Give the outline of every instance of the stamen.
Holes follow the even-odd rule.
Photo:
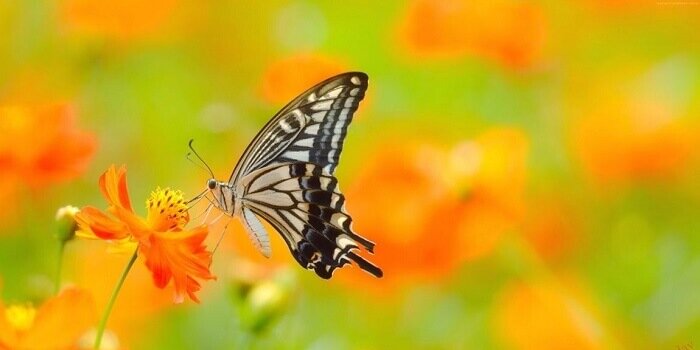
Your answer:
[[[184,204],[184,200],[181,192],[165,188],[166,189],[157,188],[151,195],[147,201],[148,207],[148,220],[152,227],[159,228],[166,230],[173,230],[182,229],[189,221],[188,207]]]

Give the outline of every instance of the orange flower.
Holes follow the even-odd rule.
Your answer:
[[[443,276],[456,265],[458,257],[451,241],[454,237],[453,232],[440,232],[444,239],[435,239],[435,231],[430,228],[433,213],[444,199],[444,189],[438,180],[421,166],[418,154],[428,146],[386,143],[374,149],[380,150],[354,179],[346,192],[348,211],[352,215],[355,230],[376,243],[376,255],[372,258],[385,272],[380,284],[390,283],[394,285],[409,279]],[[343,274],[342,279],[369,279],[360,272]],[[375,283],[352,283],[352,285],[373,286],[379,285]],[[368,187],[373,187],[377,190],[367,191]]]
[[[489,255],[499,244],[503,235],[512,230],[522,221],[525,213],[524,190],[525,190],[528,141],[525,135],[517,129],[509,128],[495,128],[486,131],[473,140],[460,143],[446,155],[436,157],[431,170],[442,169],[434,175],[441,174],[442,180],[451,190],[447,199],[431,220],[435,228],[442,232],[455,231],[454,244],[462,261],[472,261]]]
[[[95,138],[92,134],[77,129],[74,110],[68,104],[50,104],[37,106],[23,105],[8,105],[0,106],[0,137],[0,172],[13,175],[32,186],[43,186],[48,183],[68,180],[77,177],[84,171],[96,148]]]
[[[552,281],[536,281],[534,282],[518,282],[507,286],[497,300],[494,310],[494,327],[498,335],[513,349],[595,349],[610,348],[604,344],[609,341],[604,333],[603,325],[596,315],[590,302],[579,292],[569,290]]]
[[[643,76],[639,77],[637,72],[608,74],[588,88],[590,92],[578,93],[587,101],[596,100],[595,104],[583,106],[572,106],[574,115],[569,134],[573,151],[582,164],[585,171],[597,182],[603,184],[623,184],[628,182],[673,179],[688,169],[694,159],[698,158],[697,148],[700,144],[700,124],[691,117],[690,104],[675,96],[692,93],[686,89],[668,93],[665,88],[671,89],[664,80],[672,78],[663,64]],[[635,78],[621,76],[628,73]]]
[[[38,310],[29,304],[5,306],[0,302],[0,349],[75,349],[79,339],[89,331],[94,325],[96,318],[94,303],[90,294],[83,290],[71,288],[65,290],[59,295],[46,301]]]
[[[11,223],[10,218],[14,217],[19,189],[26,186],[37,188],[72,179],[82,174],[95,151],[96,143],[93,134],[80,130],[76,126],[75,112],[68,104],[20,104],[0,103],[0,175],[0,225]]]
[[[582,233],[582,221],[571,201],[559,194],[552,193],[544,195],[529,201],[528,212],[523,227],[523,238],[528,241],[539,256],[550,261],[562,258],[575,249],[580,249],[584,237]]]
[[[136,344],[148,336],[148,332],[143,332],[144,328],[153,327],[163,312],[169,309],[172,305],[172,292],[167,289],[153,288],[153,279],[151,271],[143,264],[135,264],[129,273],[127,280],[120,291],[119,296],[109,318],[108,329],[119,335],[120,344]],[[97,310],[105,310],[111,295],[114,290],[114,283],[106,283],[105,278],[98,278],[94,276],[119,276],[130,257],[124,254],[104,254],[104,250],[97,247],[101,242],[81,240],[72,242],[71,255],[74,257],[66,261],[70,268],[73,283],[89,291],[95,298]],[[91,263],[79,263],[87,261]]]
[[[526,170],[527,140],[521,132],[515,129],[497,128],[486,132],[473,140],[463,142],[449,151],[426,145],[387,144],[375,148],[383,150],[367,164],[346,193],[349,199],[347,205],[357,231],[375,241],[377,249],[375,258],[378,265],[385,269],[385,280],[390,283],[417,278],[432,279],[446,275],[461,263],[489,255],[498,245],[503,234],[512,229],[522,218],[524,210],[523,196]],[[368,186],[377,186],[377,190],[367,191]],[[353,278],[362,275],[353,273]]]
[[[70,31],[91,36],[97,36],[120,41],[146,38],[156,35],[171,22],[177,9],[180,4],[180,0],[158,0],[150,1],[128,0],[109,2],[94,0],[63,0],[57,3],[61,21]]]
[[[511,68],[526,68],[532,66],[539,60],[544,44],[546,32],[546,25],[543,12],[539,5],[529,2],[503,0],[483,2],[459,0],[416,0],[411,2],[399,26],[399,39],[404,48],[412,55],[419,57],[448,58],[459,58],[469,55],[486,58]]]
[[[313,54],[301,54],[280,60],[271,64],[265,72],[262,78],[260,89],[262,96],[266,101],[272,104],[285,104],[298,95],[307,89],[320,82],[334,75],[341,73],[345,71],[344,65],[330,58],[321,55]]]
[[[159,288],[164,288],[172,279],[175,291],[175,302],[183,302],[185,293],[195,302],[199,301],[195,294],[201,287],[196,279],[205,280],[214,279],[209,270],[212,258],[211,252],[207,251],[203,243],[208,233],[207,227],[203,225],[188,231],[183,230],[189,220],[189,214],[181,192],[157,188],[146,202],[149,215],[144,219],[136,215],[132,209],[126,182],[126,170],[123,166],[118,170],[112,165],[99,179],[100,188],[109,205],[107,214],[91,206],[83,208],[76,218],[83,236],[116,242],[122,245],[137,243],[140,255],[145,258],[145,265],[151,272],[154,283]]]
[[[606,105],[600,110],[592,111],[588,117],[578,120],[572,133],[575,151],[586,169],[595,179],[605,183],[638,180],[672,178],[685,168],[695,153],[700,128],[680,120],[650,125],[631,109],[618,105]]]

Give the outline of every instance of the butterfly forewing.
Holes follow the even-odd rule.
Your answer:
[[[348,126],[364,95],[368,85],[368,76],[358,71],[339,75],[321,82],[296,98],[275,115],[256,136],[247,149],[231,175],[229,182],[233,184],[242,177],[273,162],[308,162],[320,165],[332,175],[338,163]]]

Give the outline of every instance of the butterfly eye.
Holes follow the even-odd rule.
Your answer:
[[[212,190],[216,188],[217,184],[216,180],[214,179],[209,179],[207,183],[208,188]]]

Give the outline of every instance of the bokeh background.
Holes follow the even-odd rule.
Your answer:
[[[171,287],[156,290],[142,262],[129,276],[110,320],[106,348],[135,349],[390,349],[685,349],[700,341],[700,43],[700,2],[659,0],[487,1],[436,0],[323,2],[274,0],[261,2],[170,0],[76,0],[0,1],[0,305],[41,305],[52,294],[58,255],[56,209],[67,204],[105,206],[96,179],[111,164],[127,164],[131,196],[138,210],[155,186],[172,186],[193,195],[202,190],[208,175],[185,159],[189,138],[221,179],[226,179],[243,149],[260,127],[292,97],[322,79],[347,70],[367,71],[371,86],[350,128],[338,174],[357,231],[378,243],[373,260],[385,270],[385,278],[375,280],[353,267],[342,269],[328,282],[297,266],[278,235],[273,236],[273,258],[265,259],[255,252],[238,222],[233,221],[212,266],[219,280],[205,283],[200,303],[173,305]],[[101,312],[129,255],[109,254],[103,242],[74,240],[65,247],[62,283],[88,289],[97,313]],[[216,241],[226,219],[211,228],[210,245]]]

